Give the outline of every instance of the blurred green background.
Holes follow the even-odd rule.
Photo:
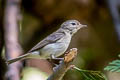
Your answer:
[[[21,25],[20,28],[20,36],[21,44],[23,48],[24,52],[26,52],[30,49],[41,40],[48,35],[59,28],[60,24],[65,21],[70,19],[74,19],[78,20],[83,24],[87,24],[89,28],[84,28],[80,30],[75,34],[69,47],[69,49],[72,48],[78,48],[78,55],[73,64],[80,68],[90,70],[99,70],[104,72],[103,69],[108,63],[109,62],[117,58],[117,56],[120,52],[119,47],[120,49],[120,43],[113,23],[113,19],[111,14],[110,12],[110,8],[108,7],[107,0],[23,0],[21,6],[21,11],[22,19],[19,24]],[[42,60],[30,59],[31,60],[26,60],[26,65],[27,67],[23,70],[22,77],[23,80],[28,80],[33,79],[29,76],[30,79],[26,79],[25,77],[26,75],[27,77],[29,73],[31,74],[32,73],[28,71],[32,70],[33,71],[33,75],[35,75],[36,70],[39,74],[38,70],[45,72],[45,73],[50,75],[52,72],[52,68],[51,64],[47,61],[46,60]],[[69,70],[65,76],[64,75],[64,80],[82,80],[82,79],[79,72],[75,70]],[[108,74],[109,79],[112,80],[119,80],[117,79],[113,79],[113,77],[109,77],[109,75],[111,76],[114,74]],[[34,80],[43,80],[41,79],[35,79],[34,77]]]

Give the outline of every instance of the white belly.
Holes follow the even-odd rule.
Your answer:
[[[50,54],[51,56],[52,54],[56,57],[57,57],[63,54],[67,49],[69,45],[71,40],[71,36],[69,35],[68,35],[64,37],[55,43],[54,43],[47,45],[40,50],[40,54],[42,55],[39,55],[43,58],[50,58]]]

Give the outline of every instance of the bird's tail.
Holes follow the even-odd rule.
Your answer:
[[[25,59],[28,55],[29,54],[25,54],[23,55],[13,59],[11,59],[5,62],[8,64],[8,65],[17,61],[19,61]]]

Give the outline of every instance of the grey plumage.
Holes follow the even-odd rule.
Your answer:
[[[62,38],[65,34],[63,31],[57,31],[53,33],[44,39],[35,46],[29,51],[27,52],[32,52],[41,48],[45,46],[50,43],[54,43],[58,40]]]
[[[59,29],[55,32],[54,32],[47,37],[41,41],[35,46],[30,50],[29,49],[28,53],[18,57],[14,59],[8,60],[7,63],[9,64],[22,59],[31,58],[46,59],[50,58],[52,54],[53,55],[56,57],[57,57],[63,54],[67,49],[70,43],[72,35],[77,32],[80,28],[87,26],[85,25],[80,24],[80,22],[76,20],[69,20],[65,22],[64,22]]]

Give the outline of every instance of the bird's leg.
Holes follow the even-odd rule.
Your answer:
[[[55,68],[54,66],[53,68],[54,73],[57,69],[59,65],[55,64]]]
[[[59,62],[59,64],[56,64],[54,62],[55,67],[53,67],[53,71],[55,72],[59,66],[59,65],[62,61],[61,59]]]
[[[59,63],[65,58],[57,58],[53,55],[49,56],[51,57],[51,61],[54,60],[59,60]],[[52,64],[56,67],[53,67],[53,71],[57,71],[56,70],[59,64],[54,63],[53,61]]]
[[[56,60],[60,60],[60,61],[65,59],[63,58],[59,58],[55,57],[52,53],[51,58],[51,59]]]

